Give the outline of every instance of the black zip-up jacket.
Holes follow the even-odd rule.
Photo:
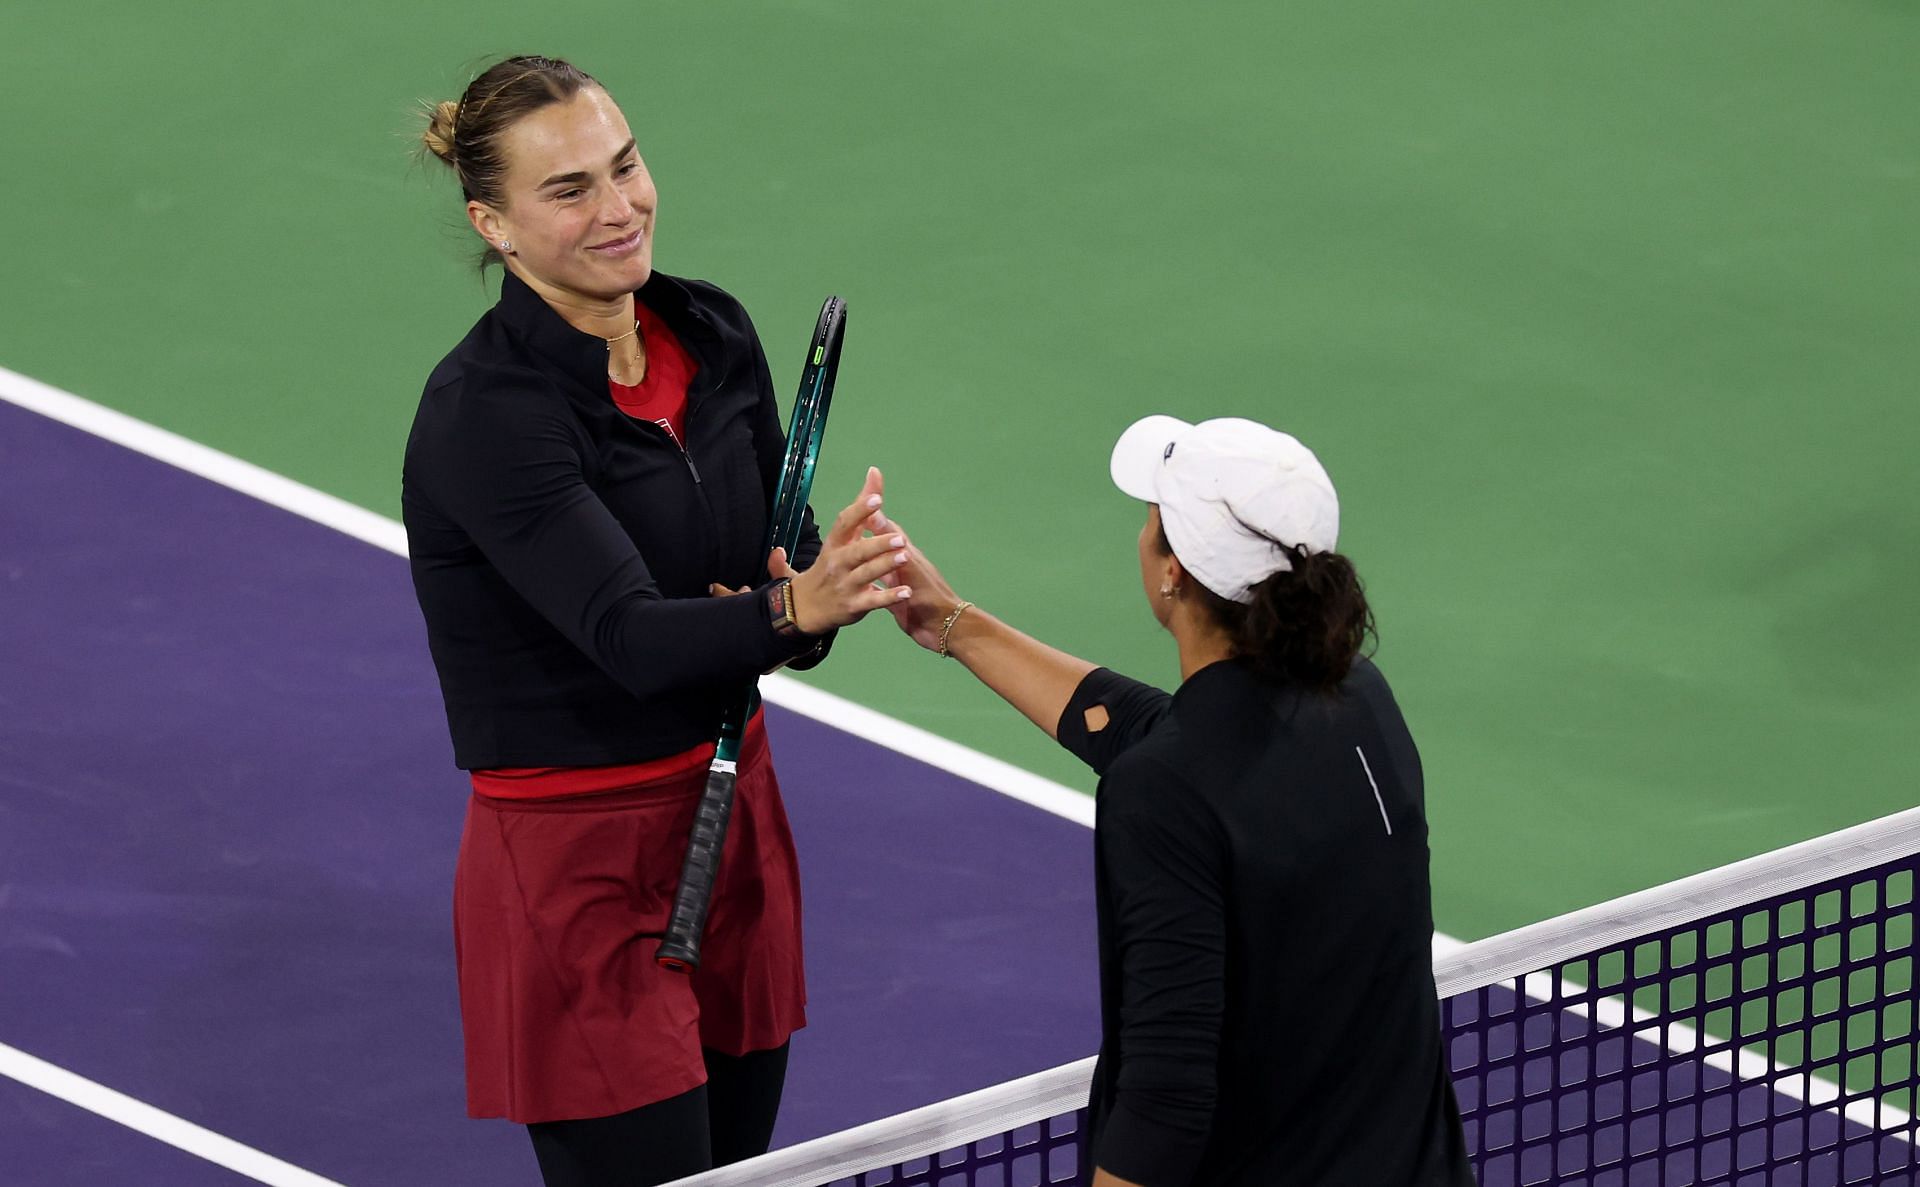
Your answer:
[[[574,329],[517,277],[505,275],[501,297],[430,375],[406,447],[401,496],[413,579],[442,689],[458,766],[467,768],[605,765],[663,757],[712,739],[727,701],[757,674],[785,661],[821,659],[824,641],[783,636],[772,628],[763,545],[785,443],[767,363],[750,320],[738,302],[711,284],[656,273],[636,295],[670,327],[698,367],[689,389],[684,452],[660,426],[624,415],[610,399],[604,340]],[[810,511],[793,565],[804,569],[821,549]],[[711,598],[711,584],[762,586],[752,595]]]
[[[1446,1062],[1431,966],[1432,924],[1423,777],[1417,750],[1383,675],[1362,658],[1332,696],[1264,679],[1242,660],[1221,661],[1194,672],[1173,695],[1101,668],[1084,678],[1058,722],[1058,741],[1100,773],[1095,843],[1103,1041],[1090,1095],[1092,1164],[1145,1187],[1472,1187],[1474,1181]],[[1091,730],[1085,713],[1097,705],[1106,711],[1104,728]]]

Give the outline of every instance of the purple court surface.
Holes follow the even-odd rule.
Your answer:
[[[1510,987],[1495,987],[1451,1001],[1445,1011],[1457,1093],[1471,1150],[1480,1151],[1480,1187],[1521,1187],[1545,1183],[1599,1187],[1688,1187],[1730,1183],[1740,1187],[1840,1187],[1845,1184],[1911,1187],[1920,1173],[1910,1132],[1881,1133],[1756,1081],[1739,1082],[1726,1070],[1633,1036],[1615,1024],[1599,1029],[1581,1012],[1533,1007],[1523,1011]]]
[[[0,402],[0,1042],[307,1170],[349,1185],[529,1185],[538,1179],[520,1129],[465,1119],[450,933],[450,884],[464,801],[403,560],[379,549],[79,431]],[[770,730],[804,864],[811,1025],[796,1038],[779,1146],[1084,1057],[1098,1044],[1090,835],[1086,829],[797,714],[769,708]],[[17,1082],[0,1077],[0,1184],[236,1184],[242,1177]]]
[[[448,897],[464,802],[403,561],[381,549],[0,401],[0,1048],[14,1048],[347,1187],[408,1184],[534,1185],[538,1175],[518,1127],[464,1118]],[[1097,1043],[1090,834],[1079,826],[806,717],[771,707],[768,720],[805,871],[811,1026],[798,1036],[776,1145],[789,1144],[1087,1056]],[[1589,1044],[1594,1075],[1632,1059],[1633,1077],[1517,1116],[1483,1117],[1482,1107],[1526,1096],[1535,1061],[1458,1082],[1490,1186],[1558,1180],[1611,1185],[1743,1181],[1750,1152],[1720,1136],[1784,1105],[1640,1043]],[[0,1185],[236,1184],[247,1178],[0,1075]],[[1763,1139],[1814,1154],[1783,1183],[1911,1182],[1912,1146],[1805,1109]],[[1656,1132],[1702,1139],[1688,1163],[1617,1169]],[[1589,1033],[1581,1017],[1532,1020],[1576,1041]],[[1501,1152],[1559,1129],[1567,1137],[1518,1158]]]

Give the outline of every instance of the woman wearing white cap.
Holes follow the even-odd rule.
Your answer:
[[[1427,836],[1419,755],[1382,674],[1362,654],[1373,618],[1351,562],[1336,553],[1339,503],[1318,459],[1294,438],[1248,420],[1147,417],[1125,431],[1112,453],[1111,476],[1122,491],[1150,504],[1138,542],[1142,582],[1156,618],[1177,643],[1182,683],[1173,695],[1052,649],[961,600],[917,549],[896,580],[916,590],[893,614],[920,645],[956,659],[1100,774],[1096,834],[1103,1043],[1091,1099],[1094,1187],[1472,1184],[1442,1045],[1432,972]]]

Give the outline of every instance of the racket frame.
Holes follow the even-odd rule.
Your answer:
[[[706,785],[696,812],[669,921],[655,960],[672,971],[691,973],[698,967],[701,947],[730,819],[744,726],[760,703],[756,680],[729,707],[722,720]],[[809,347],[788,429],[788,442],[772,505],[765,554],[782,547],[791,564],[799,543],[828,414],[844,337],[847,304],[838,296],[829,296],[823,303]]]

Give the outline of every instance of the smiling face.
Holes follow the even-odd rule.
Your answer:
[[[507,165],[500,205],[469,201],[468,216],[476,231],[496,249],[506,240],[508,265],[541,294],[557,304],[608,302],[638,289],[649,279],[657,194],[622,112],[598,86],[588,86],[567,100],[546,105],[519,119],[501,135],[501,146]]]

